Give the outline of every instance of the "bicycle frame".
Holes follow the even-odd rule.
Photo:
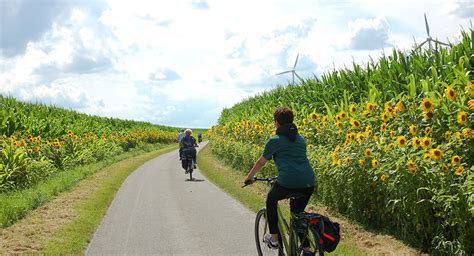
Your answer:
[[[286,255],[291,256],[296,256],[298,248],[297,247],[297,234],[293,229],[293,225],[290,225],[294,217],[292,213],[290,213],[291,217],[290,218],[290,224],[288,224],[287,220],[284,215],[279,204],[277,205],[278,217],[278,224],[280,232],[280,238],[283,244]],[[309,227],[307,237],[309,241],[310,248],[314,250],[318,249],[315,240],[315,238],[312,232],[309,232]],[[287,236],[288,233],[288,238]]]
[[[294,231],[293,226],[293,222],[296,218],[290,211],[290,223],[287,222],[288,218],[284,218],[288,214],[284,214],[282,210],[279,201],[277,205],[278,221],[278,225],[280,233],[279,237],[281,244],[279,251],[283,245],[284,250],[278,252],[281,256],[283,252],[288,256],[297,256],[299,252],[303,251],[302,244],[298,245],[301,246],[297,248],[298,234]],[[314,251],[319,249],[318,244],[316,244],[319,240],[308,227],[306,231],[305,238],[307,238],[309,243],[309,247]],[[271,185],[276,179],[276,177],[272,178],[259,178],[255,177],[254,180],[257,181],[264,181]],[[264,230],[268,230],[268,221],[265,216]],[[242,187],[248,186],[247,184]],[[258,239],[257,242],[258,245]]]

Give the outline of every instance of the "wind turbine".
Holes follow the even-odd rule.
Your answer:
[[[426,28],[427,35],[427,39],[424,41],[419,45],[415,47],[415,51],[416,50],[420,48],[426,43],[428,43],[430,51],[431,51],[432,47],[431,41],[442,45],[449,46],[451,45],[444,43],[432,38],[430,35],[429,25],[428,24],[426,16],[426,13],[424,13],[425,24]],[[416,42],[415,40],[415,44],[416,46]]]
[[[299,55],[299,53],[298,53],[296,58],[295,63],[293,67],[293,69],[289,70],[279,73],[275,74],[276,75],[280,75],[288,73],[290,73],[291,71],[292,75],[292,83],[294,86],[294,80],[295,76],[299,79],[301,80],[299,81],[303,81],[303,79],[296,73],[295,69],[298,61]]]

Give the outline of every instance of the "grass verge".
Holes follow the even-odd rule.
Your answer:
[[[93,174],[99,170],[116,162],[141,154],[146,152],[142,150],[133,150],[99,162],[83,166],[60,172],[37,184],[29,188],[19,190],[0,194],[0,202],[2,202],[0,206],[0,228],[6,228],[25,216],[30,211],[42,205],[47,202],[52,198],[62,192],[70,189],[80,181]],[[159,144],[157,148],[161,147]]]
[[[71,177],[63,177],[66,173],[59,177],[50,180],[45,184],[38,185],[45,187],[37,188],[38,193],[45,193],[47,196],[35,194],[31,191],[27,192],[21,191],[23,195],[28,195],[34,199],[40,197],[52,196],[59,193],[59,187],[65,187],[61,182],[69,182],[65,189],[70,190],[60,194],[50,202],[32,212],[24,219],[9,228],[0,230],[0,254],[24,253],[59,254],[82,254],[93,233],[96,229],[119,188],[128,175],[145,162],[159,155],[176,149],[176,145],[162,145],[161,149],[150,152],[132,152],[123,154],[110,160],[85,167],[78,168],[77,172],[83,173],[77,174],[70,173]],[[21,200],[20,194],[16,194],[14,198]],[[84,180],[84,178],[92,174],[92,176]],[[12,200],[13,196],[7,199]]]
[[[307,206],[307,210],[321,213],[340,223],[342,228],[341,231],[341,241],[337,249],[331,254],[340,255],[419,255],[420,253],[397,240],[387,235],[375,234],[364,230],[361,226],[352,223],[343,217],[329,213],[327,209],[311,204]],[[247,207],[255,212],[264,207],[267,193],[269,188],[263,184],[255,184],[242,189],[244,177],[240,172],[227,166],[212,154],[210,146],[206,146],[198,155],[199,168],[204,175],[212,182],[233,197],[241,202]],[[284,210],[289,211],[289,207],[287,203],[283,203]]]

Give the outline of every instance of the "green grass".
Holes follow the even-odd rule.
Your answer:
[[[212,155],[210,146],[207,146],[199,152],[198,156],[199,168],[204,175],[212,182],[253,211],[256,212],[264,206],[268,189],[264,184],[255,184],[245,188],[241,188],[245,177],[239,172],[225,165]],[[370,253],[365,252],[356,247],[352,242],[341,241],[336,250],[331,254],[338,255],[370,255]],[[284,207],[284,212],[289,212],[289,205],[280,204]]]
[[[10,226],[27,215],[28,212],[42,205],[50,200],[55,196],[64,191],[70,190],[73,187],[80,181],[95,173],[99,170],[116,162],[144,153],[146,151],[140,150],[133,150],[108,159],[103,161],[88,165],[78,167],[58,173],[39,183],[29,188],[0,194],[0,228],[4,228]],[[161,144],[156,147],[163,147]]]
[[[41,254],[50,255],[62,255],[83,254],[85,249],[97,227],[100,223],[116,193],[121,186],[123,182],[130,174],[147,161],[160,155],[176,149],[176,145],[170,145],[159,150],[140,155],[123,161],[103,170],[104,172],[108,172],[107,178],[100,182],[100,188],[93,193],[87,200],[74,204],[74,208],[79,216],[71,222],[65,225],[51,236],[51,239]]]

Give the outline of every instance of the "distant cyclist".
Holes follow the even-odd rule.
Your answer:
[[[292,213],[298,213],[304,211],[314,190],[315,182],[315,174],[307,158],[306,143],[304,139],[298,132],[296,125],[293,123],[294,115],[291,109],[285,107],[276,109],[274,113],[274,122],[276,129],[276,135],[267,140],[264,149],[262,156],[258,159],[248,174],[245,180],[245,184],[251,184],[255,175],[269,160],[273,159],[275,163],[278,173],[278,179],[269,192],[266,201],[267,217],[270,234],[264,235],[264,241],[270,248],[277,249],[279,243],[278,233],[279,235],[277,205],[279,200],[286,199],[296,194],[301,195],[295,199],[290,199],[290,208]],[[309,250],[309,244],[306,244],[304,250],[306,255],[313,255]]]
[[[198,143],[201,143],[202,141],[202,134],[200,131],[198,134]]]
[[[192,135],[191,137],[192,131],[191,129],[186,129],[185,132],[185,136],[181,138],[180,143],[180,148],[182,151],[182,155],[181,159],[185,159],[186,155],[191,155],[194,163],[194,168],[196,168],[197,161],[196,156],[196,151],[195,147],[198,147],[196,140]]]
[[[179,134],[177,140],[179,144],[180,144],[181,140],[185,135],[185,131],[186,130],[182,129]],[[182,150],[181,145],[179,148],[179,157],[181,161],[182,159]]]

